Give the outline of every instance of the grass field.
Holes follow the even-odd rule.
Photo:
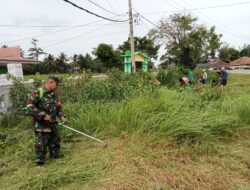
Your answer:
[[[138,97],[119,102],[108,102],[85,105],[66,103],[64,107],[69,117],[69,125],[108,142],[108,148],[102,148],[98,144],[83,137],[72,134],[68,131],[62,129],[61,133],[63,137],[62,150],[65,156],[57,160],[47,159],[46,165],[42,167],[35,166],[33,162],[34,156],[33,144],[34,140],[29,117],[19,122],[14,122],[11,127],[0,126],[0,189],[74,189],[127,189],[153,189],[157,190],[166,189],[219,189],[246,190],[250,189],[250,115],[250,75],[236,75],[229,76],[228,86],[225,91],[221,93],[210,88],[201,86],[197,87],[197,92],[187,90],[181,93],[176,90],[161,88],[157,98],[150,96]]]

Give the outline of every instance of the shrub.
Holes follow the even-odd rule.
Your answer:
[[[10,100],[11,104],[10,111],[13,111],[18,109],[19,108],[27,107],[26,106],[27,102],[30,92],[31,94],[32,89],[33,88],[31,88],[25,84],[19,79],[12,76],[8,76],[11,77],[13,82],[13,86],[10,90]]]
[[[120,71],[116,70],[112,70],[109,74],[107,80],[100,81],[96,80],[87,80],[83,79],[75,81],[75,80],[64,82],[60,90],[60,93],[64,102],[90,102],[103,101],[101,102],[110,101],[120,101],[127,98],[145,94],[152,93],[156,93],[156,87],[153,82],[151,75],[147,73],[125,74]]]
[[[215,71],[206,70],[208,78],[207,81],[207,83],[211,83],[212,79],[216,79],[218,75]],[[204,75],[202,74],[204,73],[203,70],[199,69],[195,70],[194,71],[194,77],[197,82],[199,78],[199,77]]]
[[[182,68],[176,67],[174,68],[170,68],[167,70],[160,70],[157,76],[157,79],[162,83],[160,84],[165,85],[170,88],[175,87],[179,82],[179,78],[183,75],[182,73],[184,72]]]

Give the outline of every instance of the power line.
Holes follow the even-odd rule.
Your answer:
[[[221,28],[226,28],[224,29],[225,33],[227,33],[233,36],[240,37],[238,38],[246,39],[246,38],[250,39],[248,35],[248,38],[247,35],[243,34],[239,33],[241,32],[234,31],[229,27],[220,23],[217,21],[211,18],[201,11],[199,9],[198,12],[207,18],[207,19],[212,21],[212,23],[217,23],[217,27],[219,26]],[[193,6],[189,3],[184,0],[181,0],[185,3],[191,7],[196,8]]]
[[[139,15],[145,20],[156,27],[160,29],[160,27],[153,22],[148,19],[140,13],[134,9],[137,13]]]
[[[117,11],[112,5],[108,0],[106,0],[107,3],[113,11]],[[125,12],[121,10],[116,0],[115,2],[119,10],[118,11],[119,12],[120,11],[121,12]],[[119,26],[121,25],[118,26],[126,30],[128,30],[126,29],[128,28],[123,25]],[[127,11],[125,14],[128,15]]]
[[[51,47],[61,44],[77,39],[87,35],[88,34],[90,34],[101,29],[102,29],[107,26],[111,24],[107,24],[106,26],[99,27],[95,29],[81,34],[65,40],[51,44],[41,47],[41,48],[45,49]],[[128,33],[123,31],[121,32],[108,33],[107,35],[109,35],[121,33]],[[97,34],[100,35],[106,35],[104,34]],[[92,37],[96,36],[98,35],[91,35],[93,36]],[[91,36],[89,36],[87,37],[91,37]]]
[[[62,26],[56,25],[54,26],[50,25],[52,26],[40,25],[5,25],[7,24],[3,25],[0,25],[0,27],[16,27],[20,28],[18,27],[23,28],[48,28],[46,27],[51,28],[59,28],[74,27],[89,26],[94,26],[89,24],[91,24],[91,23],[86,25],[84,24],[74,25],[70,25],[66,26],[66,25],[64,26],[60,25]],[[100,22],[99,20],[98,22]]]
[[[150,26],[142,20],[141,21],[147,28],[147,29],[151,30],[153,28],[150,28]]]
[[[112,10],[114,10],[114,8],[110,2],[108,1],[110,0],[106,0],[106,1]]]
[[[16,27],[31,28],[58,28],[67,27],[69,26],[59,25],[16,25],[4,24],[0,24],[0,27]]]
[[[39,37],[46,36],[48,35],[57,33],[70,30],[77,28],[83,27],[86,26],[92,26],[89,24],[92,24],[97,23],[102,21],[100,20],[98,21],[97,21],[89,23],[82,25],[76,25],[69,28],[64,29],[60,30],[58,30],[50,32],[40,34],[26,37],[22,38],[9,41],[1,42],[0,44],[6,44],[16,42],[25,40]]]
[[[44,49],[48,48],[61,44],[66,43],[75,39],[77,39],[84,36],[85,35],[80,35],[82,36],[77,36],[74,38],[73,38],[66,40],[53,44],[47,46],[41,47]],[[128,32],[120,31],[122,32],[105,33],[103,34],[89,35],[91,36],[86,35],[86,37],[93,37],[107,35],[112,35],[126,33]]]
[[[240,3],[236,3],[226,4],[214,6],[202,7],[198,8],[184,9],[179,9],[178,11],[178,9],[174,11],[162,11],[150,12],[146,12],[142,14],[156,14],[169,13],[174,12],[189,11],[193,11],[204,10],[209,9],[222,8],[236,6],[248,4],[250,4],[250,2],[238,2]]]
[[[224,26],[216,21],[217,20],[212,19],[198,9],[193,6],[184,0],[181,0],[192,8],[197,10],[197,12],[198,12],[207,18],[207,21],[213,24],[216,23],[217,23],[217,26],[215,27],[220,28],[225,32],[223,33],[226,33],[232,36],[244,39],[249,38],[245,36],[246,37],[240,36],[242,35],[237,32],[232,31],[232,29],[226,26]],[[177,6],[182,8],[182,6],[178,3],[174,1],[170,1],[173,3],[175,3],[176,6],[177,4]],[[166,0],[162,0],[164,3],[169,4]],[[223,29],[223,28],[227,28],[228,29]]]
[[[99,30],[103,28],[103,26],[99,27],[95,29],[81,34],[65,40],[58,42],[48,45],[42,47],[42,48],[46,48],[54,46],[60,44],[70,41],[76,39],[85,35]]]
[[[108,10],[105,8],[96,3],[91,0],[88,0],[89,2],[100,8],[105,11],[118,16],[123,16],[120,14],[118,14],[109,10]]]
[[[103,19],[106,20],[108,20],[114,22],[125,22],[129,20],[117,20],[105,17],[99,15],[84,8],[80,6],[79,6],[76,4],[68,0],[62,0],[65,1],[67,3],[68,3],[75,7],[88,13],[89,14],[90,14]]]
[[[115,0],[113,1],[115,2],[117,9],[118,7],[119,11],[123,12],[120,7],[117,1]]]

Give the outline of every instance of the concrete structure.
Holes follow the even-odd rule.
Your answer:
[[[141,66],[142,71],[147,72],[148,70],[148,59],[149,59],[146,53],[136,52],[135,51],[135,56],[136,68],[140,68]],[[130,51],[126,51],[125,55],[123,55],[124,59],[124,72],[127,73],[131,73],[131,68],[132,70],[131,63],[131,55]]]
[[[7,79],[6,74],[8,73],[14,76],[14,77],[23,79],[23,65],[32,64],[38,64],[41,62],[32,59],[24,58],[22,56],[21,50],[19,46],[13,46],[15,47],[1,48],[0,49],[0,113],[5,112],[3,113],[7,112],[9,106],[11,105],[9,95],[10,89],[11,89],[13,85],[12,81]],[[28,85],[32,84],[32,81],[28,81],[30,82],[26,82]]]
[[[16,77],[22,77],[23,75],[23,66],[33,64],[37,64],[41,63],[39,61],[23,57],[22,54],[21,48],[18,46],[12,46],[14,47],[0,48],[0,74],[5,74],[9,73]]]

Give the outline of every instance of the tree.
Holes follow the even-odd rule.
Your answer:
[[[53,55],[49,54],[48,55],[43,61],[41,65],[44,65],[46,72],[51,73],[55,73],[56,71],[55,59]]]
[[[228,63],[237,59],[240,58],[240,52],[236,49],[232,47],[231,48],[228,44],[224,44],[224,46],[219,49],[219,58],[223,61],[227,62]]]
[[[113,68],[113,67],[122,69],[122,61],[121,54],[118,50],[114,50],[113,46],[111,45],[105,44],[101,43],[103,44],[99,44],[97,48],[94,49],[93,53],[102,64],[104,68],[109,69]]]
[[[80,69],[84,69],[86,70],[91,69],[91,66],[93,62],[92,57],[88,54],[85,55],[85,56],[81,54],[79,56],[78,54],[77,61],[76,60],[77,64],[80,68]]]
[[[66,54],[62,52],[58,57],[58,59],[57,57],[55,61],[56,69],[57,71],[61,73],[64,73],[68,71],[69,65],[67,63],[68,59],[69,60]]]
[[[215,27],[208,29],[205,26],[196,24],[197,18],[190,15],[173,14],[168,19],[164,19],[160,21],[160,27],[153,29],[149,32],[150,39],[154,40],[155,42],[165,46],[166,52],[164,58],[163,63],[173,64],[177,64],[192,68],[196,67],[196,63],[205,62],[208,58],[210,56],[214,57],[216,51],[220,46],[220,41],[221,35],[215,34]]]
[[[134,38],[135,46],[135,51],[140,51],[144,53],[147,53],[150,58],[157,59],[158,55],[158,50],[159,52],[160,45],[156,45],[154,44],[154,40],[150,39],[146,36],[142,37],[136,37]],[[129,50],[130,50],[130,43],[128,39],[127,41],[123,42],[124,43],[117,48],[124,53]]]
[[[39,47],[37,47],[37,44],[38,40],[36,39],[32,39],[31,42],[33,46],[33,47],[28,50],[30,52],[29,55],[29,57],[30,55],[33,59],[38,60],[39,56],[40,55],[44,54],[44,51]]]
[[[248,45],[245,44],[241,49],[240,52],[240,56],[243,56],[241,57],[245,56],[250,57],[250,44]]]
[[[68,59],[73,61],[71,62],[70,63],[70,70],[72,71],[76,68],[78,67],[77,58],[78,60],[78,56],[79,55],[75,54],[70,58]]]

